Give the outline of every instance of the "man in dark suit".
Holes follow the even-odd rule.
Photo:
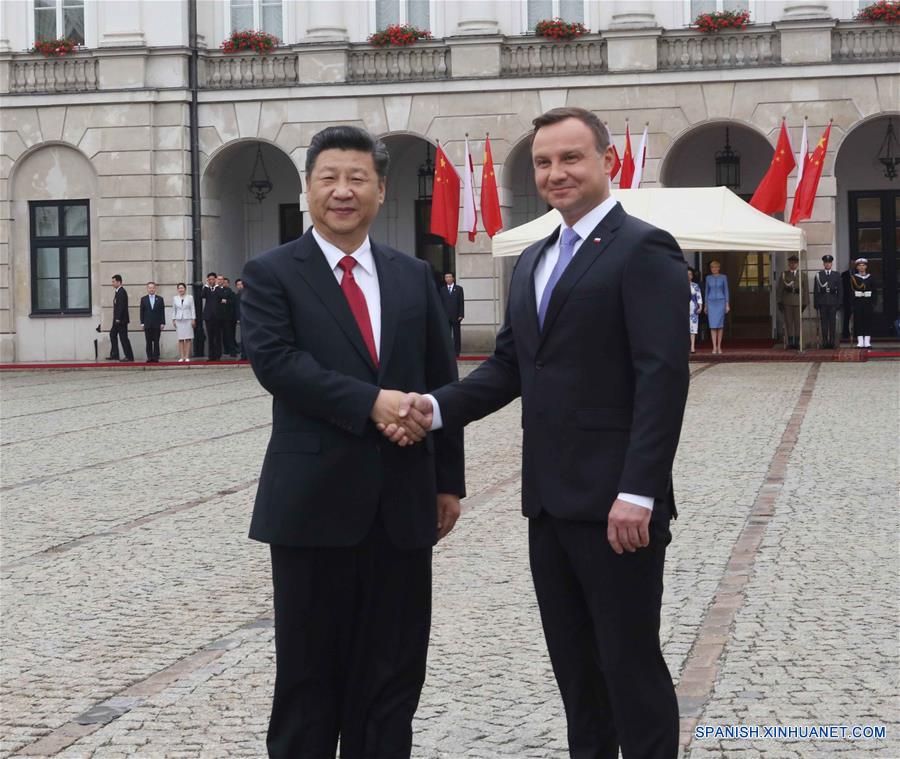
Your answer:
[[[400,388],[425,392],[457,378],[448,331],[428,264],[369,240],[368,231],[384,198],[388,156],[385,146],[359,127],[344,126],[325,129],[313,137],[306,156],[307,195],[312,226],[302,237],[247,261],[243,273],[241,318],[244,345],[257,378],[273,396],[273,431],[264,461],[250,529],[251,538],[271,544],[275,615],[276,681],[267,742],[270,757],[334,757],[339,736],[342,757],[392,759],[410,756],[413,717],[424,680],[430,620],[432,545],[454,526],[465,487],[461,431],[429,434],[411,424],[423,443],[402,449],[383,440],[375,424],[399,423]]]
[[[224,330],[225,338],[223,341],[225,344],[225,352],[232,357],[236,357],[238,352],[236,335],[237,319],[237,311],[238,307],[236,291],[231,288],[229,277],[224,277],[224,286],[228,301],[228,307],[226,316],[227,320]]]
[[[848,269],[841,273],[842,313],[842,332],[841,336],[843,340],[850,340],[850,322],[852,314],[854,297],[852,288],[850,282],[850,276],[855,271],[854,260],[850,258]]]
[[[165,325],[165,305],[162,297],[156,294],[157,284],[151,281],[147,283],[147,294],[141,298],[139,311],[140,315],[140,322],[145,334],[147,362],[159,362],[159,343],[161,331]]]
[[[497,335],[495,353],[466,379],[423,398],[411,396],[420,424],[451,431],[493,412],[521,395],[523,428],[523,512],[529,519],[530,561],[547,645],[566,711],[570,756],[615,759],[620,748],[625,759],[675,759],[678,749],[679,721],[675,690],[660,648],[659,631],[665,551],[671,537],[669,523],[676,515],[671,474],[688,390],[689,337],[684,312],[690,297],[682,253],[671,235],[626,214],[608,190],[613,157],[608,133],[595,114],[579,108],[559,108],[535,118],[532,153],[537,191],[562,214],[563,224],[552,235],[523,250],[512,276],[505,324]],[[384,429],[402,443],[402,426]]]
[[[214,303],[214,318],[216,322],[220,338],[220,346],[219,356],[223,353],[233,356],[237,353],[232,344],[230,333],[231,322],[233,311],[233,293],[228,284],[228,279],[222,275],[217,275]]]
[[[124,289],[121,275],[115,274],[112,278],[112,284],[115,289],[113,303],[113,323],[109,333],[110,339],[110,353],[107,359],[112,361],[119,360],[119,348],[118,343],[120,339],[124,356],[121,360],[125,362],[130,362],[134,360],[133,352],[128,333],[129,315],[127,291]]]
[[[214,272],[209,272],[207,276],[207,283],[202,287],[201,298],[203,302],[202,314],[207,336],[207,356],[209,361],[217,361],[221,359],[222,349],[222,336],[221,323],[217,315],[218,307],[218,275]]]
[[[463,287],[456,285],[454,274],[449,272],[444,275],[445,286],[440,291],[443,306],[449,322],[453,338],[453,343],[456,355],[459,356],[461,351],[461,323],[464,318],[465,303]]]
[[[234,303],[235,325],[235,340],[236,338],[236,328],[241,320],[241,302],[243,287],[243,281],[240,277],[235,280],[235,298]],[[239,344],[240,356],[241,360],[246,360],[247,358],[243,342],[243,330],[241,334],[241,339]]]

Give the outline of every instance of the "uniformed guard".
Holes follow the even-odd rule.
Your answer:
[[[800,314],[802,275],[798,270],[800,259],[796,256],[789,256],[788,261],[789,268],[778,277],[776,285],[776,302],[783,315],[788,349],[799,349]],[[809,301],[808,283],[802,294],[802,303],[804,311]]]
[[[821,348],[835,349],[835,328],[836,314],[842,303],[841,282],[841,277],[833,268],[833,255],[827,254],[822,257],[823,269],[817,272],[814,282],[814,306],[819,315],[821,327]]]
[[[867,272],[868,264],[867,258],[860,258],[855,261],[856,271],[849,277],[853,295],[853,331],[857,338],[857,348],[871,348],[871,323],[877,296],[872,276]]]

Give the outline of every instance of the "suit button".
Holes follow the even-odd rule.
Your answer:
[[[543,362],[539,361],[538,360],[535,364],[535,369],[540,370],[544,368],[544,366]]]

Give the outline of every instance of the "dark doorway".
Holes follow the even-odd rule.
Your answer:
[[[456,274],[455,263],[455,248],[449,245],[440,237],[430,233],[431,206],[432,202],[429,198],[415,200],[415,214],[416,254],[417,258],[427,261],[431,266],[434,275],[436,286],[441,286],[443,282],[443,276],[447,271]]]
[[[860,257],[868,258],[868,270],[872,274],[877,290],[877,301],[875,306],[873,336],[888,336],[894,334],[893,326],[900,310],[898,299],[900,271],[900,200],[900,191],[895,190],[849,192],[849,205],[850,257],[855,260]]]
[[[299,237],[303,234],[303,215],[299,208],[299,204],[279,204],[279,244],[283,244]]]

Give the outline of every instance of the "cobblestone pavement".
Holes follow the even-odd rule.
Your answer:
[[[270,402],[246,367],[10,373],[0,376],[2,537],[0,547],[2,638],[0,685],[0,756],[125,757],[263,757],[274,668],[268,551],[245,538],[256,481],[268,434]],[[668,555],[662,632],[665,657],[686,701],[696,705],[699,725],[885,725],[886,740],[685,740],[684,757],[810,757],[828,755],[899,757],[898,658],[898,364],[872,362],[865,364],[697,364],[675,474],[680,514]],[[416,724],[416,758],[506,757],[551,759],[566,757],[565,721],[542,638],[527,562],[526,523],[519,514],[520,406],[515,403],[467,431],[468,509],[455,530],[436,550],[434,618],[428,677]],[[710,610],[737,556],[748,570],[708,689],[689,683],[709,639]],[[750,559],[739,552],[745,532],[764,493],[775,492],[774,505]],[[783,482],[772,486],[771,468],[793,415],[802,423],[787,450]],[[93,709],[106,723],[78,725],[75,719]],[[813,391],[802,403],[804,384]]]

